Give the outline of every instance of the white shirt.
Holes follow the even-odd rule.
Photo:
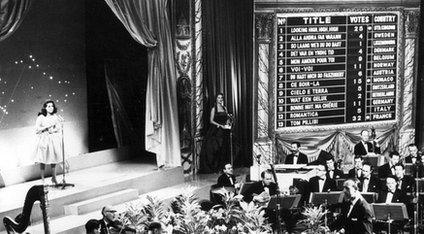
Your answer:
[[[389,192],[388,191],[385,203],[392,203],[393,195],[393,193]]]
[[[357,169],[356,171],[357,175],[356,173],[357,178],[360,178],[362,174],[362,170],[361,169]]]
[[[367,153],[369,152],[368,145],[366,142],[362,141],[362,142]]]
[[[231,176],[229,175],[227,175],[229,178],[231,184],[234,185],[234,182]]]
[[[369,183],[369,179],[367,178],[363,180],[362,192],[367,192],[368,191]]]
[[[330,171],[329,172],[329,177],[332,178],[333,178],[334,171],[332,170]]]
[[[319,186],[319,192],[323,192],[324,182],[325,184],[325,179],[320,179],[318,180]]]
[[[294,155],[293,160],[293,164],[297,164],[298,159],[298,155]]]

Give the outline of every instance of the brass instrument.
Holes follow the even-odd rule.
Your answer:
[[[48,206],[48,187],[43,185],[36,185],[31,187],[27,193],[24,204],[22,213],[19,214],[14,220],[7,216],[3,218],[3,223],[8,234],[16,232],[22,233],[26,230],[30,223],[30,217],[33,205],[35,201],[40,201],[40,207],[42,211],[44,228],[44,234],[50,234],[49,221],[47,210]]]

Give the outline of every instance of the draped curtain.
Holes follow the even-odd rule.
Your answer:
[[[350,166],[353,162],[353,157],[354,147],[361,139],[360,135],[361,129],[359,130],[341,130],[316,132],[312,137],[310,134],[301,133],[281,134],[276,134],[276,148],[278,157],[277,161],[283,163],[287,155],[291,153],[291,143],[298,142],[302,145],[301,151],[309,156],[309,161],[316,160],[321,150],[331,153],[337,161],[341,161],[343,165]],[[393,125],[392,127],[376,130],[376,140],[380,146],[382,155],[386,155],[393,150],[398,150],[396,147],[398,140],[396,137],[398,134],[398,129],[396,125]]]
[[[3,41],[14,33],[20,25],[29,9],[32,0],[0,0],[0,41]]]
[[[173,47],[171,36],[170,23],[167,10],[167,0],[150,0],[146,1],[132,0],[105,0],[105,1],[133,38],[139,43],[149,48],[148,53],[148,80],[146,98],[146,119],[145,140],[146,150],[156,154],[158,166],[181,166],[178,124],[176,90],[176,72],[174,60]]]
[[[202,5],[203,61],[205,89],[204,119],[208,120],[211,108],[214,103],[216,94],[220,92],[224,93],[228,111],[233,113],[235,124],[233,130],[233,140],[235,160],[235,164],[239,166],[251,166],[252,144],[252,79],[252,57],[253,53],[252,48],[252,44],[253,0],[202,0]],[[209,128],[209,122],[205,121],[205,129]]]
[[[124,80],[126,81],[120,80],[123,76],[131,79],[131,74],[128,73],[134,72],[134,64],[127,61],[123,61],[125,65],[124,65],[119,61],[114,60],[105,62],[104,69],[107,93],[108,93],[112,121],[115,137],[118,147],[130,145],[136,146],[141,144],[140,135],[136,128],[134,118],[138,116],[138,113],[133,113],[135,110],[142,109],[134,106],[138,103],[137,97],[140,97],[140,91],[138,85],[134,84],[132,79]]]

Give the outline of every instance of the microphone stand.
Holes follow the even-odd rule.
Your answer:
[[[54,187],[61,187],[62,190],[66,188],[67,186],[74,187],[75,185],[71,183],[66,183],[65,177],[66,177],[65,157],[64,140],[64,125],[62,121],[61,124],[61,134],[62,152],[62,168],[63,172],[62,177],[62,183],[57,183],[59,184],[54,185]]]
[[[414,203],[415,201],[414,219],[414,234],[417,234],[418,232],[418,221],[419,203],[419,189],[418,174],[419,170],[418,165],[415,164],[414,167],[416,168],[415,171],[416,176],[415,179],[416,187],[415,196]]]
[[[276,233],[282,233],[282,229],[280,215],[281,211],[280,202],[280,191],[278,183],[276,174],[275,169],[273,164],[270,164],[271,169],[274,179],[275,182],[277,187],[277,193],[276,197],[277,201],[276,212]]]

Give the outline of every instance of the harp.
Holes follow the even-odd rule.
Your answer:
[[[3,223],[8,234],[16,232],[22,233],[26,230],[30,223],[30,217],[33,205],[35,201],[40,201],[40,207],[42,211],[43,220],[44,228],[44,234],[50,234],[49,224],[49,220],[47,212],[48,204],[48,187],[43,185],[36,185],[31,187],[27,193],[24,204],[22,213],[21,213],[14,219],[7,216],[3,218]]]

